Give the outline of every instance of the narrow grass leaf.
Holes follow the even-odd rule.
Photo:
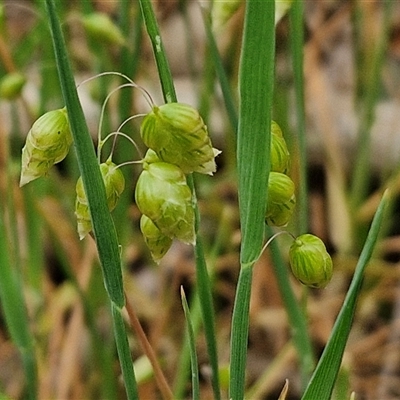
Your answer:
[[[37,398],[37,374],[35,354],[32,335],[29,326],[29,321],[23,295],[22,284],[19,274],[13,267],[10,258],[9,238],[5,226],[3,216],[3,212],[1,209],[0,214],[0,263],[1,267],[0,286],[0,295],[1,305],[9,332],[13,341],[20,352],[24,368],[27,383],[26,394],[26,398],[33,400]]]
[[[273,94],[274,62],[275,48],[274,1],[264,1],[248,0],[246,4],[245,22],[239,76],[239,112],[237,154],[239,185],[239,202],[242,239],[240,260],[241,267],[234,306],[232,322],[231,346],[230,385],[230,398],[242,400],[244,395],[250,300],[252,273],[252,266],[257,259],[261,250],[263,239],[268,180],[270,168],[269,164],[271,113]]]
[[[187,327],[189,344],[190,348],[191,369],[192,379],[192,399],[196,400],[200,399],[199,379],[198,362],[196,348],[195,333],[192,322],[189,308],[183,288],[181,288],[181,294],[182,304],[184,311],[186,322]]]
[[[60,24],[57,14],[54,0],[46,0],[46,5],[52,37],[58,71],[64,100],[67,108],[70,125],[73,136],[79,167],[88,201],[91,218],[106,289],[112,303],[117,350],[119,355],[128,399],[134,399],[138,398],[130,351],[125,328],[120,313],[125,301],[122,278],[122,269],[119,246],[114,225],[108,209],[104,184],[94,150],[93,145],[78,96]]]
[[[300,182],[298,199],[299,231],[299,235],[308,232],[308,206],[307,163],[307,149],[305,125],[305,112],[304,79],[303,66],[304,30],[303,13],[304,9],[303,0],[294,0],[293,4],[290,11],[290,40],[292,56],[292,63],[294,76],[295,92],[296,117],[297,121],[296,128],[298,132],[299,156],[299,182]]]
[[[350,331],[358,294],[360,290],[363,276],[366,267],[370,259],[376,243],[382,222],[385,210],[389,200],[389,194],[387,190],[383,196],[372,222],[367,238],[356,267],[353,279],[341,309],[335,323],[330,337],[307,388],[301,400],[330,400],[337,375],[340,367],[343,354]]]
[[[205,27],[209,49],[215,68],[216,73],[219,81],[226,109],[231,126],[234,133],[236,134],[237,130],[238,122],[238,118],[235,104],[228,78],[225,71],[223,64],[216,42],[211,26],[210,19],[205,10],[202,10],[203,19]]]
[[[183,399],[185,396],[185,391],[187,384],[187,380],[189,375],[188,371],[191,363],[191,356],[190,341],[188,329],[186,329],[182,344],[181,350],[176,373],[173,391],[176,399]],[[199,330],[201,326],[202,318],[200,303],[198,294],[197,290],[192,294],[191,311],[191,323],[193,331],[195,337],[197,337]]]
[[[117,348],[119,358],[123,377],[124,377],[125,388],[129,399],[137,399],[139,398],[136,385],[136,380],[131,378],[135,376],[134,375],[133,365],[130,353],[129,343],[127,338],[125,325],[123,317],[120,309],[113,303],[111,304],[112,310],[114,329]]]
[[[140,0],[140,4],[143,17],[149,38],[150,38],[156,63],[159,72],[161,84],[165,102],[168,103],[177,101],[176,94],[171,72],[158,26],[152,5],[150,0]]]
[[[56,59],[62,91],[67,110],[80,170],[88,200],[93,229],[102,266],[107,290],[111,299],[120,307],[124,305],[124,300],[120,254],[114,225],[108,210],[104,185],[92,142],[78,96],[61,29],[53,0],[46,0]]]
[[[366,195],[370,176],[371,134],[371,128],[375,118],[375,109],[381,88],[382,70],[384,63],[384,55],[388,45],[390,27],[390,23],[392,15],[392,6],[396,3],[390,0],[387,0],[383,2],[383,10],[384,10],[380,34],[376,41],[376,45],[372,60],[368,59],[370,64],[369,79],[365,83],[365,91],[362,95],[362,110],[358,132],[358,141],[356,159],[354,162],[355,167],[353,173],[351,191],[351,204],[354,211],[361,204]]]

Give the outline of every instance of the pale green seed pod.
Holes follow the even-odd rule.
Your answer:
[[[265,216],[267,225],[282,227],[287,225],[292,216],[296,201],[295,196],[295,186],[292,180],[287,175],[276,172],[270,172],[269,178],[266,217]]]
[[[271,171],[276,172],[287,174],[289,170],[290,166],[290,154],[287,147],[286,142],[283,136],[279,126],[272,120],[271,129],[271,149],[270,153]]]
[[[28,134],[26,139],[26,143],[22,151],[22,166],[20,182],[20,187],[35,179],[47,174],[48,170],[55,164],[63,160],[67,155],[73,139],[70,130],[66,109],[64,108],[47,112],[35,121]]]
[[[19,97],[26,82],[25,76],[19,72],[14,72],[6,74],[1,80],[0,83],[0,97],[8,100],[12,100]]]
[[[289,252],[289,259],[292,272],[297,279],[305,285],[317,288],[322,288],[326,286],[332,278],[333,272],[333,265],[332,260],[326,249],[325,245],[321,239],[311,234],[304,234],[296,238],[296,239],[291,246]]]
[[[153,259],[157,263],[159,263],[171,246],[173,241],[171,238],[163,234],[157,227],[150,218],[143,214],[140,221],[140,228],[145,240],[146,244],[150,251]]]
[[[206,125],[197,110],[190,106],[182,103],[169,103],[161,106],[154,106],[152,111],[146,115],[142,122],[140,130],[141,136],[145,144],[156,152],[158,156],[161,160],[178,166],[186,174],[194,172],[212,175],[216,170],[215,157],[221,152],[213,148]]]
[[[158,229],[165,235],[171,238],[175,237],[185,243],[190,244],[194,244],[195,240],[193,200],[191,191],[187,184],[185,175],[180,168],[175,165],[163,162],[156,162],[152,163],[144,163],[143,167],[144,169],[138,179],[135,192],[136,203],[140,211],[154,222]]]
[[[112,162],[109,160],[106,162],[101,164],[100,167],[101,174],[104,182],[106,193],[107,203],[109,211],[112,211],[115,207],[119,198],[125,187],[125,180],[122,171]],[[82,178],[80,177],[77,182],[76,187],[76,191],[75,214],[77,218],[77,228],[80,239],[83,239],[92,229],[91,217],[90,216],[87,198],[85,192]]]
[[[113,22],[107,14],[99,12],[93,12],[82,17],[82,22],[85,29],[89,36],[95,40],[99,42],[108,44],[121,46],[125,44],[125,40],[121,31],[117,25]]]

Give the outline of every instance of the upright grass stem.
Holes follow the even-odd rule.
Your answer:
[[[383,18],[380,36],[377,39],[373,59],[370,63],[371,67],[368,76],[370,77],[366,83],[365,92],[363,95],[362,109],[360,119],[360,125],[358,131],[358,142],[356,160],[354,164],[355,167],[352,178],[351,194],[351,205],[354,212],[359,207],[366,195],[370,174],[370,161],[371,129],[375,116],[375,106],[377,102],[381,83],[381,71],[383,66],[384,56],[388,43],[389,26],[392,7],[394,2],[387,0],[383,2]]]
[[[296,110],[299,150],[299,179],[300,183],[299,188],[298,203],[299,213],[299,223],[298,227],[300,235],[308,231],[308,195],[307,172],[307,146],[306,139],[305,116],[304,89],[303,63],[304,57],[303,53],[304,43],[303,13],[304,9],[303,0],[294,0],[293,4],[290,11],[290,40],[292,56],[292,61],[296,99]]]
[[[128,398],[133,399],[138,398],[136,383],[125,327],[121,312],[125,302],[122,278],[122,270],[119,246],[114,225],[108,209],[104,184],[97,161],[93,145],[78,96],[63,37],[60,23],[58,19],[54,0],[46,0],[46,5],[57,65],[63,96],[67,110],[80,170],[88,202],[91,219],[104,279],[105,286],[112,304],[112,310],[117,348],[121,363],[121,366]]]
[[[243,399],[244,395],[247,347],[249,323],[249,309],[252,275],[252,268],[259,255],[262,247],[268,182],[270,167],[269,163],[271,114],[273,91],[275,44],[275,28],[274,24],[275,8],[275,1],[264,1],[248,0],[246,4],[245,22],[239,76],[239,112],[237,154],[239,185],[239,202],[242,237],[240,261],[241,266],[235,301],[232,321],[230,375],[230,398],[236,400]]]
[[[12,245],[16,246],[15,237],[17,236],[16,225],[14,222],[8,230],[5,221],[6,210],[11,222],[15,217],[15,209],[6,206],[1,199],[0,204],[0,263],[1,267],[0,288],[0,301],[2,310],[10,335],[20,354],[26,378],[26,391],[25,395],[28,400],[35,400],[37,397],[37,370],[34,345],[32,334],[29,325],[29,320],[22,288],[23,284],[21,271],[18,267],[20,255]]]
[[[203,320],[208,353],[212,371],[212,384],[214,396],[217,400],[221,397],[220,390],[218,368],[218,359],[215,332],[215,319],[210,279],[209,278],[201,239],[196,234],[196,242],[194,250],[196,263],[197,284]],[[164,99],[167,103],[172,102],[177,102],[177,98],[172,76],[158,26],[150,0],[140,0],[143,17],[148,34],[151,41],[157,66],[163,93]],[[187,182],[192,191],[195,207],[195,228],[197,234],[200,221],[200,215],[198,210],[193,175],[187,176]]]

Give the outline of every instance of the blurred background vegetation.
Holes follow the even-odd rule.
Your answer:
[[[283,16],[276,26],[276,73],[273,118],[280,124],[292,153],[292,177],[299,187],[307,187],[307,229],[324,240],[334,260],[334,277],[326,289],[309,291],[307,303],[310,336],[317,356],[322,351],[344,298],[371,220],[383,189],[391,187],[395,195],[373,260],[368,268],[339,379],[337,397],[354,390],[357,399],[400,399],[400,291],[400,210],[397,197],[400,179],[400,4],[392,1],[308,0],[304,2],[304,89],[307,148],[307,184],[299,181],[299,115],[296,110],[289,15]],[[110,311],[92,238],[79,241],[74,213],[75,187],[79,174],[74,151],[45,177],[19,188],[21,150],[32,122],[45,112],[63,105],[43,1],[11,0],[0,4],[0,204],[4,220],[2,249],[24,295],[38,365],[39,399],[125,398],[112,331]],[[226,111],[201,10],[211,5],[205,1],[154,1],[179,100],[197,107],[207,124],[215,146],[224,152],[217,158],[218,172],[214,177],[195,176],[201,217],[201,232],[213,285],[219,357],[222,371],[229,361],[230,322],[239,266],[240,237],[236,181],[235,134]],[[172,387],[180,381],[178,374],[185,322],[179,289],[182,284],[189,300],[194,290],[195,269],[192,248],[176,242],[158,267],[152,261],[139,230],[140,214],[134,202],[134,186],[141,168],[130,166],[122,168],[128,185],[113,215],[122,250],[125,288]],[[101,72],[114,71],[126,74],[150,93],[156,105],[163,102],[151,47],[143,27],[138,2],[123,1],[57,1],[77,84]],[[300,398],[301,383],[287,315],[276,283],[270,257],[267,251],[255,266],[251,301],[247,385],[253,398],[277,399],[287,377],[291,385],[287,400]],[[215,13],[213,31],[235,103],[243,13],[243,4],[222,23]],[[0,390],[4,398],[26,398],[25,378],[18,347],[11,339],[3,310],[0,314]],[[150,111],[140,92],[127,87],[112,95],[106,108],[101,136],[116,130],[127,117]],[[106,96],[123,81],[115,76],[103,76],[79,86],[79,93],[93,138],[96,143],[101,107]],[[134,333],[130,341],[141,398],[159,398],[158,389]],[[204,339],[200,330],[197,342],[203,398],[211,398],[210,373]],[[118,163],[142,158],[124,138],[118,140],[113,159]],[[122,129],[141,145],[138,122],[132,119]],[[112,35],[104,22],[94,28],[90,21],[95,12],[107,16],[115,31]],[[22,73],[21,90],[10,91],[10,74]],[[295,234],[302,233],[302,215],[298,215],[287,229]],[[293,279],[292,285],[300,300],[305,297],[303,287]],[[285,250],[291,243],[282,237],[278,243]],[[102,161],[106,160],[111,146],[104,146]],[[190,374],[184,387],[190,397]],[[14,313],[19,313],[21,305],[14,302]]]

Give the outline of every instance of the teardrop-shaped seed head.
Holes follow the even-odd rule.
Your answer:
[[[291,269],[296,278],[305,285],[317,288],[322,288],[326,286],[332,278],[333,272],[333,264],[330,256],[326,249],[325,245],[321,239],[314,235],[308,234],[303,234],[296,239],[292,244],[289,251],[289,257]]]
[[[216,170],[215,158],[220,152],[213,148],[206,125],[196,109],[188,105],[181,103],[170,103],[160,106],[154,106],[152,111],[143,119],[140,130],[142,139],[147,146],[155,151],[161,160],[175,165],[182,169],[185,174],[196,172],[212,175]]]
[[[292,216],[296,202],[295,194],[295,186],[292,180],[286,174],[275,172],[270,172],[269,178],[266,217],[266,222],[268,225],[281,227],[287,225]]]
[[[107,203],[109,211],[112,211],[115,207],[119,198],[125,187],[125,179],[121,170],[110,160],[101,164],[100,167],[101,174],[104,182],[106,193]],[[87,198],[85,192],[82,178],[80,177],[77,182],[76,187],[76,195],[75,212],[77,219],[78,231],[80,239],[83,239],[92,229],[92,227]]]
[[[135,191],[136,204],[142,213],[151,219],[161,232],[165,235],[171,238],[175,237],[185,243],[194,244],[195,240],[194,221],[194,211],[191,191],[186,182],[186,177],[180,168],[175,165],[163,162],[156,162],[149,164],[144,164],[144,169],[138,179]]]
[[[104,181],[106,192],[107,202],[109,210],[112,211],[115,207],[125,187],[125,179],[121,169],[116,166],[113,162],[109,161],[101,164],[100,167],[101,173]]]
[[[22,151],[22,166],[20,182],[20,187],[37,178],[47,174],[48,170],[55,164],[63,160],[66,156],[72,143],[72,136],[70,130],[66,109],[61,109],[50,111],[40,117],[32,126],[27,136],[25,145]]]
[[[169,237],[163,234],[152,221],[152,220],[145,215],[142,215],[140,222],[140,228],[143,234],[146,243],[151,253],[152,257],[156,263],[159,263],[171,246],[173,240]]]

